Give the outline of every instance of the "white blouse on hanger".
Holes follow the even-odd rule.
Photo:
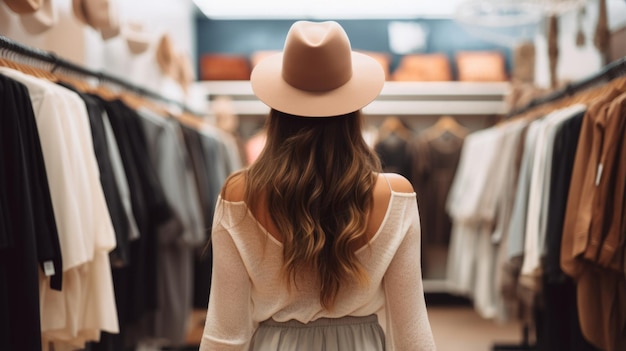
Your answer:
[[[63,291],[50,290],[47,277],[40,273],[41,330],[45,349],[49,340],[83,349],[86,340],[99,340],[101,330],[118,334],[119,327],[108,253],[116,247],[115,234],[99,178],[99,171],[94,152],[92,136],[85,104],[77,94],[56,84],[1,66],[0,73],[9,77],[27,86],[33,109],[39,134],[59,238],[63,264]]]

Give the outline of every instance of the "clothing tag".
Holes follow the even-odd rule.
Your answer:
[[[43,267],[45,276],[50,276],[55,275],[55,270],[54,265],[52,261],[46,261],[43,263]]]
[[[596,179],[595,182],[595,186],[597,186],[599,185],[602,174],[603,169],[603,165],[601,162],[598,166]]]

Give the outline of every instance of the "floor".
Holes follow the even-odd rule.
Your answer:
[[[471,305],[467,302],[460,301],[444,302],[427,302],[429,318],[438,351],[491,351],[495,344],[519,344],[522,340],[522,328],[519,323],[512,322],[503,324],[499,324],[491,320],[485,319],[476,313]]]

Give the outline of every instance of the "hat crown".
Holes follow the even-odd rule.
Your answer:
[[[298,89],[315,92],[334,90],[349,81],[352,76],[351,46],[347,35],[343,29],[338,23],[330,21],[317,23],[305,21],[295,22],[287,36],[284,49],[282,75],[283,79],[290,85]]]

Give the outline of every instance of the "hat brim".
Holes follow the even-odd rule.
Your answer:
[[[283,52],[265,58],[256,65],[251,74],[250,80],[253,92],[264,103],[275,110],[304,117],[326,117],[347,114],[361,109],[376,99],[383,87],[385,80],[385,75],[380,63],[368,56],[352,51],[352,76],[350,80],[336,89],[320,92],[301,90],[293,87],[282,79],[282,70]]]
[[[91,25],[88,21],[85,15],[84,9],[84,5],[82,0],[72,0],[72,6],[74,17],[82,24],[91,26]]]
[[[50,29],[58,23],[58,17],[57,10],[52,1],[53,0],[44,0],[41,8],[33,13],[20,16],[20,22],[27,33],[36,35],[41,34]]]
[[[127,23],[121,29],[121,35],[125,40],[127,44],[129,50],[132,54],[137,55],[141,54],[147,51],[150,46],[152,42],[151,36],[141,28],[132,28],[131,24]]]
[[[39,10],[39,9],[43,4],[43,0],[29,0],[25,1],[11,0],[5,0],[4,2],[10,10],[11,10],[15,13],[20,15],[29,14],[33,13]]]

